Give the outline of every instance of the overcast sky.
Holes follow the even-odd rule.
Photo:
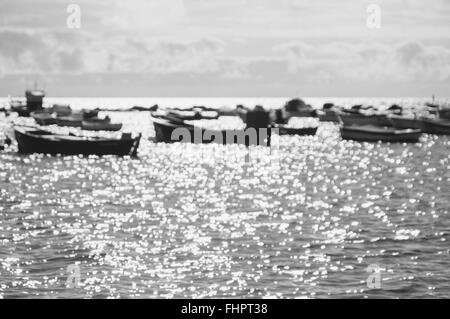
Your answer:
[[[74,1],[52,0],[0,0],[0,96],[20,94],[37,79],[50,96],[327,96],[428,96],[434,94],[450,97],[450,0],[387,0],[383,1],[345,0],[134,0],[90,0]],[[81,9],[81,29],[68,29],[67,24],[67,5],[77,3]],[[377,3],[381,9],[381,29],[367,28],[367,5]]]

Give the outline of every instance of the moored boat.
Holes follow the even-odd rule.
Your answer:
[[[15,126],[14,131],[18,146],[19,153],[39,153],[55,155],[57,154],[66,155],[75,155],[79,154],[84,155],[125,155],[136,156],[141,136],[132,137],[130,133],[122,134],[121,138],[115,138],[93,137],[57,134],[47,131],[31,127]]]
[[[20,101],[11,101],[10,104],[10,110],[17,113],[19,117],[29,117],[31,112],[27,107],[28,106],[24,103]]]
[[[398,129],[390,127],[383,127],[372,125],[343,125],[340,130],[342,138],[347,140],[364,141],[373,142],[377,141],[388,142],[405,142],[414,143],[418,142],[421,136],[421,130],[415,129]]]
[[[119,123],[102,122],[92,121],[87,121],[83,120],[82,123],[81,128],[84,130],[101,131],[99,130],[106,131],[117,131],[121,130],[123,124]]]
[[[66,104],[55,104],[52,106],[52,110],[58,117],[65,116],[69,116],[72,112],[70,105]]]
[[[284,125],[276,125],[275,128],[278,128],[279,132],[278,130],[279,135],[293,135],[306,136],[310,136],[315,135],[318,129],[318,127],[311,127],[297,128],[291,127]]]
[[[160,110],[152,111],[151,114],[153,118],[165,118],[169,117],[176,118],[183,121],[195,120],[206,119],[216,119],[219,117],[219,113],[216,111],[206,111],[195,109],[188,109],[184,110],[176,109],[170,109],[166,110]]]
[[[421,118],[422,124],[422,129],[424,133],[440,135],[450,135],[450,120],[441,119],[437,118],[429,118],[423,117]]]
[[[390,123],[387,117],[387,115],[383,114],[377,114],[367,115],[360,113],[353,113],[343,112],[338,115],[341,117],[342,121],[345,125],[365,125],[386,126],[390,126]]]
[[[318,115],[319,121],[324,122],[336,122],[340,121],[338,119],[337,112],[334,110],[320,110],[319,112],[318,110]]]
[[[44,110],[46,111],[39,111],[31,112],[30,115],[35,121],[38,125],[49,125],[56,124],[56,118],[51,112]]]
[[[21,101],[17,100],[10,101],[10,110],[16,112],[20,116],[25,117],[29,117],[31,112],[40,110],[42,109],[43,99],[45,96],[45,92],[41,90],[26,90],[25,94],[26,98],[26,104]]]
[[[387,118],[389,119],[393,127],[403,129],[422,129],[423,127],[423,121],[420,119],[416,117],[408,117],[396,115],[391,115]]]
[[[441,119],[450,120],[450,108],[447,108],[443,109],[439,109],[438,114],[439,112],[439,116]]]
[[[212,129],[190,124],[175,117],[151,117],[155,131],[155,141],[167,143],[179,142],[198,143],[205,143],[234,144],[270,146],[271,127],[268,123],[269,118],[266,112],[263,119],[260,115],[264,112],[249,112],[247,120],[247,127],[244,129]],[[265,126],[261,121],[265,121]]]
[[[70,114],[72,115],[64,116],[60,116],[56,118],[56,123],[58,126],[75,127],[81,127],[83,119],[82,114]]]
[[[174,132],[176,129],[183,128],[189,131],[193,138],[194,130],[194,126],[185,124],[181,122],[177,123],[168,119],[160,117],[151,117],[155,132],[155,142],[171,143],[181,141],[179,140],[174,140],[173,137]],[[193,139],[190,141],[193,142]]]
[[[94,119],[98,117],[99,109],[100,108],[97,108],[93,109],[89,109],[91,110],[85,109],[82,110],[83,118],[86,119]]]
[[[317,116],[317,112],[313,109],[311,105],[305,103],[302,99],[296,98],[287,101],[283,107],[284,110],[289,113],[290,117],[315,117]]]

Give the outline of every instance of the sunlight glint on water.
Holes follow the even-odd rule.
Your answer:
[[[144,138],[137,159],[112,157],[51,157],[42,155],[18,156],[13,148],[0,154],[0,296],[5,297],[211,297],[402,297],[450,297],[449,276],[449,234],[450,138],[425,135],[419,144],[372,144],[340,140],[336,125],[322,123],[315,137],[281,137],[278,154],[259,148],[252,149],[250,158],[246,149],[238,146],[155,144],[146,139],[154,133],[147,113],[111,113],[112,120],[124,121],[125,130],[144,130]],[[371,290],[366,286],[367,268],[372,263],[383,268],[381,289]],[[77,263],[81,270],[80,287],[73,289],[66,288],[67,267]],[[103,100],[113,106],[151,105],[152,100]],[[83,99],[79,107],[102,106],[99,99]],[[216,99],[217,106],[232,102]]]

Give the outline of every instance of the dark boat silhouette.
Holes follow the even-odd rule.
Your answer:
[[[19,153],[39,153],[57,155],[55,154],[68,155],[75,155],[79,154],[84,155],[125,155],[136,156],[140,141],[141,135],[133,138],[130,134],[122,134],[122,138],[114,138],[92,137],[69,135],[56,134],[51,132],[31,127],[17,126],[14,129],[15,135],[18,145],[18,149]]]
[[[423,127],[423,122],[420,118],[416,117],[407,117],[399,115],[389,115],[388,118],[390,122],[391,122],[393,127],[403,129],[422,129]]]
[[[24,104],[20,101],[12,101],[10,104],[11,111],[17,112],[19,116],[25,117],[29,117],[31,112],[35,111],[42,110],[43,99],[45,96],[45,92],[41,90],[28,90],[25,92],[26,100],[26,104]]]
[[[345,125],[366,125],[387,126],[391,126],[386,114],[374,114],[368,115],[360,113],[344,112],[339,114]]]
[[[155,141],[167,143],[179,142],[200,143],[211,143],[213,142],[223,144],[245,144],[246,146],[253,145],[270,146],[272,128],[269,124],[269,116],[268,112],[263,112],[257,111],[255,112],[249,112],[247,116],[247,126],[245,130],[214,130],[201,128],[184,122],[184,118],[179,118],[171,114],[164,116],[152,116],[152,120],[155,131]],[[249,133],[248,129],[255,129],[256,134],[255,139],[251,139],[246,133]],[[237,137],[236,134],[242,136],[242,138]],[[234,136],[231,140],[229,136]]]
[[[122,129],[122,124],[120,123],[112,123],[109,121],[104,121],[106,120],[101,121],[83,120],[82,123],[81,127],[83,130],[96,131],[118,131]]]
[[[438,114],[439,112],[439,116],[441,119],[450,120],[450,108],[447,108],[443,109],[439,109]]]
[[[297,128],[289,127],[285,125],[277,125],[274,127],[279,129],[278,134],[281,135],[293,135],[306,136],[310,136],[315,135],[318,129],[318,127],[311,127]]]
[[[422,119],[421,117],[422,123],[422,129],[424,133],[440,135],[450,135],[450,120],[441,119],[437,118],[427,118],[423,117]]]
[[[152,112],[151,111],[152,117],[164,118],[171,117],[186,121],[192,120],[209,119],[216,119],[219,117],[219,113],[216,111],[204,111],[201,109],[188,109],[184,110],[176,109],[169,109],[167,110],[160,110]]]
[[[38,125],[43,125],[43,126],[56,124],[56,117],[54,117],[52,113],[48,110],[38,110],[40,111],[35,111],[30,113],[30,115],[35,121]]]
[[[390,127],[383,127],[372,125],[343,125],[340,130],[342,138],[347,140],[364,141],[373,142],[377,141],[388,142],[405,142],[414,143],[418,142],[422,134],[421,130],[416,129],[398,129]]]

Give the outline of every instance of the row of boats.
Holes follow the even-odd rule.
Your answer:
[[[380,111],[371,107],[364,107],[360,105],[356,105],[349,109],[340,108],[330,104],[325,104],[323,108],[319,113],[318,116],[321,121],[329,121],[339,123],[345,126],[358,125],[360,126],[369,125],[380,127],[402,129],[410,129],[419,130],[423,133],[441,135],[450,135],[450,109],[440,109],[438,105],[430,103],[426,105],[425,109],[415,110],[409,110],[405,111],[401,106],[394,105],[384,111]]]
[[[356,105],[348,109],[336,106],[331,103],[324,104],[323,108],[318,112],[319,120],[335,122],[341,124],[341,134],[344,139],[349,139],[363,141],[409,142],[417,142],[423,133],[439,135],[450,135],[450,109],[442,107],[434,103],[427,103],[423,106],[416,108],[411,107],[407,109],[395,104],[382,111],[370,106]]]
[[[316,135],[318,124],[306,126],[293,125],[294,119],[312,117],[324,121],[338,122],[342,139],[362,141],[407,142],[418,142],[422,133],[439,134],[450,134],[450,120],[442,110],[430,110],[427,115],[404,116],[401,106],[393,106],[382,113],[377,110],[361,106],[356,106],[349,109],[340,108],[330,104],[325,104],[322,110],[315,110],[297,98],[288,102],[283,108],[267,112],[261,105],[251,110],[239,105],[233,110],[225,111],[199,106],[188,109],[177,109],[161,110],[153,106],[150,113],[155,133],[155,141],[167,143],[175,142],[237,144],[270,146],[272,134],[287,135]],[[142,134],[134,136],[130,133],[123,133],[117,138],[79,134],[61,134],[41,127],[51,125],[77,127],[83,130],[121,131],[122,123],[111,123],[110,117],[98,118],[98,110],[84,110],[80,112],[73,112],[69,105],[54,105],[49,108],[42,108],[42,100],[36,102],[35,95],[27,91],[27,105],[17,109],[13,102],[10,106],[11,111],[17,111],[20,116],[31,116],[39,127],[18,125],[14,126],[14,135],[20,153],[42,153],[72,155],[76,154],[89,155],[103,155],[110,154],[136,156]],[[232,127],[222,127],[224,116],[232,117],[239,124]],[[39,93],[38,97],[44,96]]]
[[[17,142],[18,152],[26,154],[33,153],[71,155],[103,155],[136,156],[141,138],[141,134],[134,136],[130,133],[123,132],[119,137],[108,137],[100,135],[94,135],[55,132],[53,126],[77,128],[86,131],[120,131],[123,123],[112,123],[109,116],[99,118],[99,109],[75,111],[68,104],[55,104],[50,107],[43,107],[44,92],[40,90],[27,90],[25,94],[26,102],[19,100],[10,100],[10,108],[4,112],[14,111],[21,117],[32,117],[38,126],[14,125],[14,137]]]
[[[102,118],[98,117],[98,111],[96,110],[91,111],[83,110],[79,112],[73,112],[69,105],[60,105],[56,104],[49,108],[37,111],[31,112],[30,115],[38,125],[44,126],[51,125],[55,125],[67,127],[77,127],[84,130],[95,131],[119,131],[122,127],[122,123],[112,123],[110,117],[108,116]]]

